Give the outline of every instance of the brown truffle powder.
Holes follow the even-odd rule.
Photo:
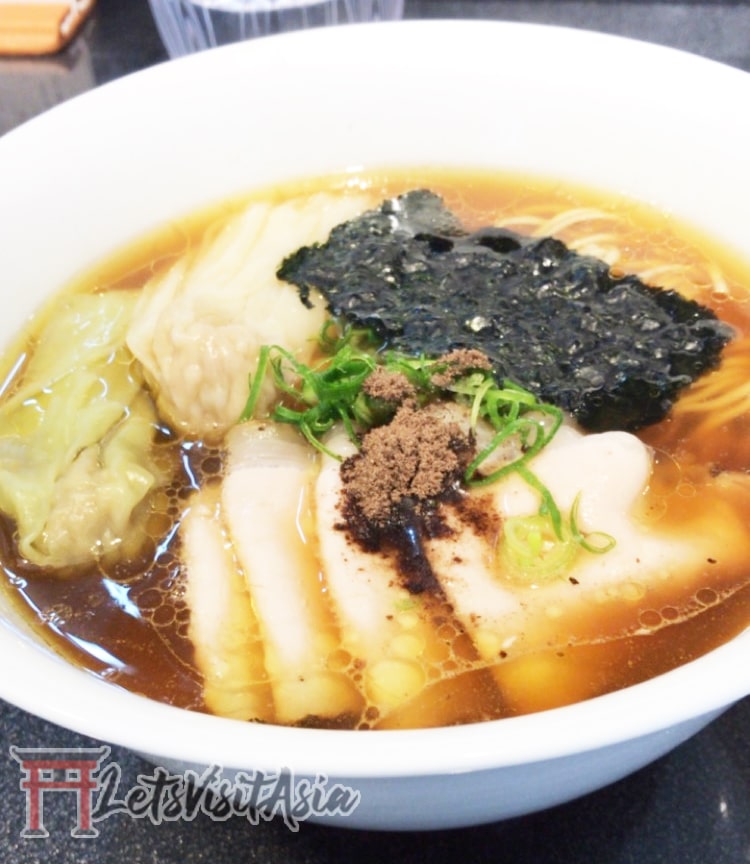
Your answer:
[[[361,450],[343,463],[341,470],[344,486],[343,513],[353,540],[369,550],[394,553],[399,573],[405,587],[413,593],[429,592],[442,593],[422,549],[421,538],[438,534],[445,530],[436,514],[435,502],[454,492],[473,453],[473,440],[454,422],[448,421],[429,406],[420,409],[414,400],[408,400],[399,409],[390,423],[370,430],[364,438]]]
[[[456,423],[444,421],[428,408],[419,410],[413,401],[409,400],[398,410],[391,423],[370,430],[363,440],[361,450],[343,463],[342,470],[346,496],[366,520],[381,525],[393,520],[394,510],[407,497],[418,503],[436,499],[458,482],[468,462],[467,456],[472,450],[472,442]]]
[[[403,373],[386,369],[379,365],[365,380],[363,384],[363,391],[368,397],[392,404],[397,405],[408,399],[416,396],[416,389]]]
[[[485,353],[478,349],[470,348],[462,348],[446,353],[439,358],[438,363],[445,368],[431,377],[431,381],[436,387],[445,388],[449,387],[453,382],[475,370],[492,371],[492,363]]]

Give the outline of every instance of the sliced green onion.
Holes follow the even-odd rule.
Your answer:
[[[362,352],[339,339],[339,347],[335,354],[314,367],[299,362],[289,351],[278,345],[264,346],[260,352],[257,370],[250,380],[250,395],[240,419],[248,420],[257,413],[259,396],[264,378],[270,372],[274,385],[283,398],[270,412],[270,418],[275,421],[296,425],[307,440],[317,449],[329,455],[334,455],[319,440],[340,420],[352,439],[357,441],[357,428],[367,423],[367,406],[360,398],[363,383],[378,364],[372,355]]]
[[[596,531],[585,534],[580,530],[578,523],[578,512],[580,504],[580,492],[576,497],[571,508],[570,519],[570,527],[571,535],[575,541],[584,549],[588,552],[595,554],[604,554],[610,551],[616,546],[616,542],[615,538],[605,532]]]
[[[259,397],[263,381],[266,374],[271,349],[270,346],[263,346],[260,351],[255,376],[249,375],[249,395],[244,409],[239,419],[241,423],[250,419],[254,415]]]
[[[570,568],[579,550],[578,546],[566,530],[561,537],[549,516],[538,513],[530,516],[507,518],[503,524],[503,535],[500,547],[502,571],[505,576],[515,582],[529,584],[549,581],[558,577]]]

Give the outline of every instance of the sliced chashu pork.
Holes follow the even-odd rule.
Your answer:
[[[339,647],[338,628],[321,582],[315,539],[310,520],[311,485],[319,469],[315,452],[295,430],[283,425],[248,422],[235,427],[228,437],[228,463],[221,493],[222,512],[256,613],[265,649],[265,664],[273,695],[278,723],[296,723],[310,717],[332,718],[361,712],[362,698],[349,678],[336,667],[335,654]]]
[[[688,601],[705,579],[706,571],[741,557],[744,533],[741,524],[716,494],[721,478],[705,486],[707,508],[679,533],[648,522],[640,512],[652,473],[652,452],[633,435],[616,431],[586,436],[564,425],[549,445],[529,465],[536,477],[548,488],[566,520],[578,498],[577,523],[581,531],[611,536],[615,547],[601,555],[581,550],[571,565],[555,578],[524,582],[509,574],[498,551],[504,519],[538,514],[541,501],[539,493],[515,474],[480,493],[484,505],[500,514],[499,537],[482,537],[462,522],[456,512],[446,508],[446,517],[454,530],[453,536],[428,540],[425,545],[432,569],[486,663],[496,663],[495,672],[500,688],[569,687],[577,699],[596,693],[599,683],[586,677],[587,669],[566,670],[558,663],[548,664],[539,654],[613,639],[613,632],[637,634],[641,612],[668,602]],[[560,674],[576,676],[576,681],[553,680]]]
[[[191,611],[189,634],[194,647],[196,663],[204,678],[204,700],[208,709],[219,715],[238,719],[267,721],[273,718],[273,705],[265,671],[263,646],[252,604],[224,527],[217,493],[213,488],[194,493],[180,529],[186,579],[185,598]]]
[[[316,519],[322,565],[329,594],[341,628],[341,646],[361,668],[362,681],[368,704],[376,708],[381,716],[415,697],[428,685],[438,678],[450,651],[447,639],[438,635],[438,629],[450,620],[443,605],[433,598],[411,596],[400,584],[392,559],[384,555],[368,552],[352,540],[342,525],[342,484],[339,460],[326,456],[316,483],[315,499]],[[356,449],[342,430],[327,438],[326,445],[334,452],[345,458],[353,454]]]

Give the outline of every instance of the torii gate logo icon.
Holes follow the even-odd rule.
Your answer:
[[[50,836],[45,826],[43,816],[44,794],[51,792],[66,792],[76,795],[76,822],[70,834],[78,838],[93,838],[99,835],[98,829],[94,827],[92,817],[93,796],[100,786],[97,774],[100,764],[110,754],[110,747],[104,745],[96,748],[26,748],[11,746],[9,750],[12,757],[20,764],[23,774],[20,785],[26,796],[26,823],[21,835],[26,838]]]

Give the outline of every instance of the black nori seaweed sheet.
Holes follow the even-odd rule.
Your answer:
[[[647,286],[634,276],[612,277],[605,262],[577,254],[554,238],[532,239],[495,227],[468,233],[435,193],[416,189],[335,228],[326,243],[301,248],[282,263],[277,275],[299,287],[301,301],[308,303],[310,290],[317,289],[325,296],[330,313],[357,326],[371,327],[388,347],[410,354],[437,356],[456,347],[478,347],[488,355],[499,378],[507,377],[572,414],[583,427],[595,431],[639,428],[663,419],[682,388],[716,364],[733,331],[708,309],[673,292]]]

